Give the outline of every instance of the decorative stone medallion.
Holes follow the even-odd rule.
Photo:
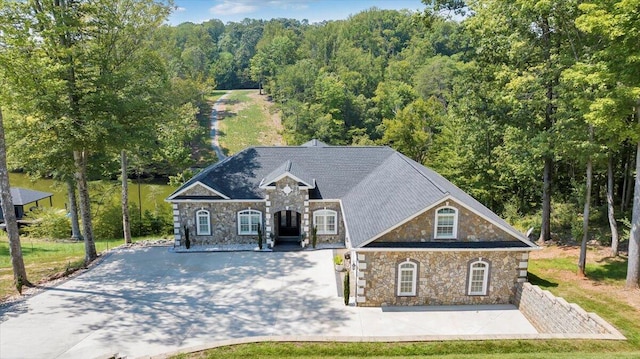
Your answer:
[[[282,191],[283,193],[288,196],[293,190],[288,184],[282,189]]]

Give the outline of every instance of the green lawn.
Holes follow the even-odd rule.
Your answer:
[[[29,280],[35,284],[56,274],[69,270],[73,270],[82,266],[84,257],[84,242],[64,242],[46,241],[37,239],[21,238],[23,256]],[[13,273],[10,258],[8,240],[5,233],[0,239],[0,300],[11,295],[18,294],[13,284]],[[96,248],[99,253],[107,249],[123,244],[123,239],[101,240],[96,241]]]
[[[214,91],[210,94],[206,96],[205,97],[207,101],[213,104],[216,101],[222,96],[228,92],[229,91],[223,90],[218,90]]]
[[[262,98],[251,97],[252,94],[257,94],[258,90],[234,90],[227,98],[228,100],[224,114],[219,124],[220,136],[219,141],[222,149],[226,155],[232,155],[250,146],[263,145],[273,145],[277,136],[277,131],[271,124],[271,118],[262,101]]]
[[[623,289],[626,260],[605,258],[590,262],[587,268],[590,282],[579,278],[575,275],[577,258],[574,254],[550,259],[534,259],[530,261],[530,278],[531,282],[571,302],[575,302],[590,312],[595,312],[615,326],[627,337],[628,341],[566,340],[454,341],[448,342],[400,343],[260,343],[223,347],[203,352],[176,356],[176,358],[307,358],[391,358],[414,357],[461,358],[483,358],[510,359],[525,358],[563,359],[640,358],[640,312],[626,303],[613,293],[625,293]],[[585,286],[587,282],[596,286]]]

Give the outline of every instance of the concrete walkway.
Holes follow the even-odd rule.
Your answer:
[[[221,341],[249,337],[305,337],[309,338],[334,337],[356,340],[375,338],[422,340],[447,337],[476,338],[506,335],[529,337],[537,332],[514,306],[460,307],[368,308],[346,307],[339,295],[339,281],[332,267],[332,250],[294,252],[170,253],[166,247],[150,247],[138,249],[120,250],[110,255],[99,265],[74,279],[45,291],[9,308],[0,314],[0,358],[93,358],[116,353],[132,358],[159,354]]]
[[[223,160],[226,157],[220,147],[219,142],[219,119],[220,105],[232,91],[229,91],[219,98],[213,105],[210,120],[210,133],[212,149],[215,151],[219,161]]]

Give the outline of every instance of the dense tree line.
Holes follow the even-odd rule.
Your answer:
[[[154,34],[163,24],[171,10],[170,4],[149,0],[98,0],[90,1],[58,0],[54,1],[38,0],[19,2],[1,0],[0,7],[0,106],[7,109],[2,134],[6,133],[10,167],[23,169],[35,176],[47,176],[68,184],[74,236],[84,238],[86,263],[97,257],[94,238],[92,205],[88,187],[90,178],[113,177],[119,170],[125,184],[130,170],[155,172],[166,167],[168,173],[175,173],[194,163],[190,143],[202,131],[195,117],[204,102],[205,85],[195,83],[173,71],[156,49]],[[17,235],[9,238],[16,284],[28,283],[19,250],[19,239]],[[124,233],[129,232],[127,192],[123,190],[122,213]],[[1,190],[4,195],[9,191],[8,182],[3,181]],[[5,173],[7,165],[3,160],[0,172]],[[76,209],[76,192],[80,203]]]
[[[3,98],[11,118],[8,135],[35,172],[58,176],[83,192],[82,183],[90,173],[115,173],[127,158],[136,170],[165,165],[164,173],[176,172],[194,163],[192,138],[199,135],[193,115],[207,113],[205,96],[211,89],[262,88],[281,109],[285,141],[295,145],[314,138],[336,145],[388,145],[433,168],[521,228],[535,227],[541,241],[552,239],[555,232],[585,243],[597,233],[597,238],[611,242],[613,255],[617,255],[619,241],[629,239],[630,270],[637,286],[640,209],[637,156],[640,133],[639,2],[635,0],[547,1],[521,0],[426,1],[423,14],[372,8],[344,20],[311,24],[293,19],[251,20],[224,24],[218,20],[169,26],[160,24],[170,9],[165,3],[96,0],[92,2],[60,1],[50,8],[35,1],[24,3],[3,2],[1,64],[7,79]],[[136,5],[149,11],[136,18],[117,10]],[[105,21],[83,23],[103,16]],[[464,14],[452,21],[450,14]],[[584,274],[584,257],[579,270]]]

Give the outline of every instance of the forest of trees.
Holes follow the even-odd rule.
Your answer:
[[[137,17],[128,12],[105,12],[105,21],[83,28],[82,11],[104,11],[97,3],[113,9],[131,3],[105,0],[92,2],[60,1],[66,8],[33,7],[26,18],[39,20],[20,28],[19,5],[3,2],[1,71],[4,75],[0,105],[9,109],[5,117],[9,141],[30,170],[67,180],[72,173],[80,191],[86,169],[113,176],[129,152],[139,169],[170,175],[196,163],[190,142],[198,133],[196,115],[207,111],[204,95],[213,89],[262,88],[282,113],[285,139],[291,146],[315,138],[333,145],[389,145],[417,161],[431,167],[523,230],[533,226],[538,240],[573,239],[584,245],[593,238],[611,246],[615,256],[620,242],[629,247],[630,267],[637,287],[640,228],[637,172],[640,134],[640,17],[638,0],[546,1],[425,1],[424,13],[371,8],[341,21],[313,23],[291,19],[253,20],[226,23],[213,19],[200,24],[186,23],[175,26],[162,24],[171,7],[147,0],[134,3],[146,11]],[[33,52],[16,51],[30,41]],[[35,31],[40,37],[34,39],[28,32]]]

